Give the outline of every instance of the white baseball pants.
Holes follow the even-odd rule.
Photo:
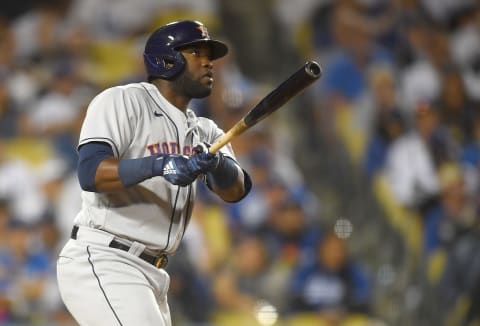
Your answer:
[[[57,263],[57,278],[61,296],[67,308],[81,326],[171,326],[171,318],[167,298],[167,293],[170,281],[168,273],[163,269],[157,268],[141,259],[133,252],[129,252],[107,247],[114,236],[105,232],[84,227],[80,227],[76,240],[70,239],[59,255]]]

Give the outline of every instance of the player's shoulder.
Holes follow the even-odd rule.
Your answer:
[[[138,82],[140,83],[132,83],[121,85],[117,85],[109,87],[105,89],[99,93],[94,97],[93,101],[103,100],[107,100],[122,99],[140,97],[144,96],[146,91],[146,87],[148,87],[149,83]]]
[[[153,84],[145,82],[135,82],[133,83],[125,84],[112,87],[117,89],[122,92],[127,93],[133,93],[131,94],[139,93],[146,94],[144,93],[152,89],[155,89],[155,86]]]
[[[221,136],[224,132],[217,124],[216,122],[208,118],[204,117],[198,117],[197,121],[198,129],[202,138],[211,143],[213,142]]]
[[[205,130],[216,130],[218,127],[217,123],[211,119],[206,117],[197,117],[198,121],[198,125],[201,126],[199,127]]]

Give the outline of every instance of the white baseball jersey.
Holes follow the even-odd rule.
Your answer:
[[[91,142],[104,142],[110,144],[116,157],[123,159],[139,158],[161,153],[169,154],[176,153],[190,155],[194,146],[202,141],[214,143],[223,133],[212,120],[196,116],[190,108],[184,113],[167,101],[153,84],[142,82],[107,89],[95,97],[90,104],[80,134],[79,146]],[[160,176],[148,179],[123,191],[107,193],[82,192],[82,208],[75,219],[75,224],[101,229],[120,237],[145,244],[148,248],[173,253],[181,241],[192,211],[196,182],[186,187],[174,186]],[[235,158],[230,144],[222,149],[224,155]]]

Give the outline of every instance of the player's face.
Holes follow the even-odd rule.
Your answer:
[[[173,81],[175,87],[178,92],[190,98],[202,98],[210,95],[213,84],[213,78],[212,63],[210,59],[211,55],[211,50],[209,46],[205,44],[196,44],[181,51],[186,61],[186,66],[185,70],[178,78]]]

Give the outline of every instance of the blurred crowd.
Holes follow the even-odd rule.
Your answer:
[[[370,189],[390,225],[397,230],[405,244],[405,269],[409,269],[408,282],[417,284],[416,293],[403,301],[407,305],[415,306],[420,319],[406,324],[425,325],[472,325],[479,322],[480,310],[479,300],[480,270],[478,250],[480,243],[479,231],[480,195],[479,173],[480,109],[480,10],[478,1],[426,1],[339,1],[320,6],[314,15],[311,43],[303,50],[318,56],[325,65],[323,83],[314,96],[316,108],[311,111],[312,122],[310,132],[316,140],[315,145],[323,149],[342,144],[346,150],[344,154],[359,177],[359,188]],[[330,166],[332,173],[343,171]],[[356,208],[364,209],[361,203]],[[405,312],[401,307],[395,310]]]
[[[323,78],[282,110],[232,142],[238,158],[255,182],[251,193],[239,204],[224,204],[201,185],[192,218],[182,245],[167,267],[171,280],[169,297],[174,325],[474,325],[480,317],[480,239],[479,235],[480,173],[480,7],[475,0],[278,0],[274,1],[194,0],[33,0],[27,1],[4,1],[0,7],[0,325],[75,325],[59,298],[55,277],[56,255],[67,239],[81,202],[76,170],[78,133],[90,99],[106,87],[145,80],[142,56],[145,40],[156,27],[178,19],[202,20],[213,36],[230,43],[230,55],[214,62],[215,84],[211,97],[190,103],[198,115],[209,116],[226,131],[259,100],[307,59],[316,59],[323,67]],[[386,307],[381,301],[397,295],[398,306]],[[397,240],[401,244],[387,256],[388,266],[380,262]],[[421,295],[406,289],[413,283]],[[380,207],[373,215],[367,210],[373,205]],[[381,224],[386,233],[376,232]]]

